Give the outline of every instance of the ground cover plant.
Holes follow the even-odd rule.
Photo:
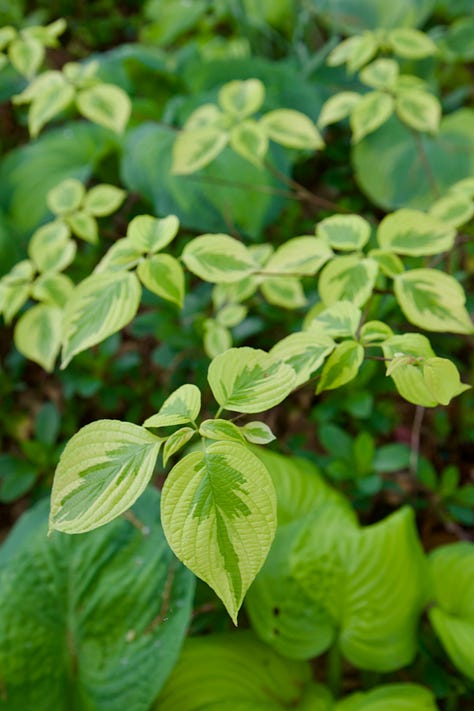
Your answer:
[[[473,320],[474,113],[472,90],[474,15],[469,3],[420,0],[387,5],[383,0],[280,2],[153,0],[116,4],[103,0],[86,11],[62,1],[0,3],[0,186],[0,389],[2,401],[0,439],[0,708],[93,711],[303,709],[310,711],[470,709],[474,698],[474,519]]]

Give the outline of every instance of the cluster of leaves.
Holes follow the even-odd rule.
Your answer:
[[[68,707],[115,710],[118,700],[136,711],[158,708],[286,708],[334,710],[374,708],[438,709],[436,698],[468,695],[474,676],[474,549],[468,541],[439,546],[425,555],[411,505],[360,524],[352,505],[308,462],[261,450],[284,439],[284,429],[273,425],[272,412],[286,412],[285,428],[300,392],[319,402],[348,387],[381,388],[405,407],[417,406],[415,424],[426,407],[448,406],[471,387],[462,380],[462,349],[474,332],[465,285],[471,266],[467,253],[474,207],[472,109],[461,108],[442,119],[442,83],[435,84],[437,66],[448,58],[449,30],[427,34],[413,27],[430,15],[425,0],[403,16],[379,18],[373,28],[364,16],[383,12],[377,0],[366,0],[354,14],[362,26],[348,26],[350,0],[341,0],[340,15],[315,2],[297,14],[287,1],[258,9],[248,1],[240,15],[230,2],[200,3],[188,14],[186,3],[147,3],[148,34],[161,44],[184,42],[168,52],[138,44],[40,72],[49,50],[65,30],[65,22],[0,30],[7,93],[34,142],[13,150],[0,164],[6,191],[0,202],[0,247],[9,228],[20,234],[20,254],[1,256],[0,310],[18,353],[40,366],[65,387],[67,374],[92,348],[97,356],[125,331],[171,342],[157,348],[156,363],[184,362],[177,379],[144,402],[146,414],[75,422],[55,470],[49,515],[42,501],[20,520],[0,552],[0,685],[8,709]],[[353,479],[366,497],[384,488],[382,475],[404,469],[430,492],[440,521],[470,523],[472,489],[449,464],[439,478],[420,453],[415,425],[402,460],[370,433],[337,434],[326,472],[336,483]],[[368,203],[337,205],[292,179],[295,165],[333,147],[348,122],[353,168]],[[235,625],[243,604],[251,630],[188,639],[177,661],[191,617],[196,576],[217,594]],[[21,494],[58,459],[59,422],[46,435],[38,417],[39,449],[21,447],[33,464],[15,485],[16,453],[1,456],[3,501]],[[427,689],[424,675],[389,676],[418,664],[420,621],[424,615],[424,634],[452,664],[448,689]],[[287,38],[295,53],[286,66],[250,54],[253,41],[267,32]],[[352,35],[341,42],[328,38],[316,65],[304,51],[306,22],[316,17],[331,29]],[[387,675],[379,687],[341,697],[342,661],[360,671]],[[123,208],[128,191],[140,205],[126,208],[111,245],[104,242],[100,222]],[[233,37],[200,50],[199,36],[221,22]],[[309,660],[327,655],[327,685],[314,682]],[[288,208],[288,197],[307,203],[312,219]],[[275,235],[270,227],[279,214],[293,220]],[[451,349],[437,337],[448,332],[461,346]],[[42,666],[29,675],[30,655],[41,656]],[[166,472],[160,495],[148,484]],[[144,391],[138,382],[126,397],[136,400]],[[73,103],[86,122],[70,120]],[[247,44],[239,32],[251,28]],[[47,124],[67,120],[63,129]],[[453,143],[460,160],[452,162]]]

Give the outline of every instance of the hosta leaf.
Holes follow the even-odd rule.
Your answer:
[[[79,210],[77,211],[65,216],[65,220],[75,235],[87,242],[94,244],[98,243],[98,227],[96,219],[85,210]]]
[[[333,259],[323,268],[318,283],[318,288],[322,299],[325,305],[329,306],[341,300],[351,301],[356,306],[363,306],[372,293],[378,270],[378,265],[376,261],[370,258],[362,259],[354,255],[344,255]]]
[[[74,241],[70,239],[70,231],[67,225],[59,220],[55,220],[37,229],[31,239],[28,248],[28,254],[39,272],[56,271],[60,271],[66,268],[74,259],[76,252],[76,245]]]
[[[230,421],[217,418],[213,420],[206,420],[201,423],[199,430],[200,436],[213,440],[220,440],[235,441],[245,445],[246,440],[239,427],[238,427]]]
[[[131,220],[127,229],[127,237],[131,243],[141,252],[154,254],[164,248],[173,240],[177,233],[179,228],[179,221],[176,216],[170,215],[165,218],[160,219],[147,215],[139,215]]]
[[[409,321],[419,327],[431,331],[462,333],[474,333],[474,327],[464,305],[466,298],[463,288],[455,278],[438,270],[421,268],[411,270],[398,275],[394,281],[395,294],[402,310]]]
[[[257,267],[248,249],[236,239],[224,234],[205,234],[190,241],[183,250],[182,259],[188,269],[201,278],[214,283],[238,281],[254,272]]]
[[[181,131],[177,136],[173,144],[171,172],[175,175],[183,175],[192,174],[210,163],[220,154],[227,144],[229,139],[228,133],[217,127],[206,126],[204,127]]]
[[[261,284],[261,290],[264,297],[268,303],[288,309],[293,309],[305,306],[307,301],[299,278],[291,277],[266,277]]]
[[[238,80],[227,83],[220,89],[218,97],[219,104],[225,112],[242,119],[253,114],[260,109],[263,103],[265,95],[265,88],[262,82],[258,79],[249,79],[242,81]]]
[[[99,420],[83,427],[69,440],[62,454],[55,473],[51,497],[50,530],[54,529],[68,533],[84,533],[109,522],[131,507],[144,490],[152,477],[162,440],[137,425],[115,420]]]
[[[364,95],[361,99],[355,106],[351,113],[350,122],[353,136],[352,137],[353,143],[357,143],[367,135],[377,130],[380,126],[386,122],[393,112],[395,106],[393,97],[388,94],[378,91],[374,91]]]
[[[347,118],[361,99],[361,95],[355,92],[343,91],[345,92],[339,92],[335,95],[329,98],[323,105],[318,120],[318,125],[321,129],[331,124]]]
[[[376,60],[365,67],[360,73],[359,77],[362,82],[371,88],[384,90],[393,89],[397,81],[399,74],[399,66],[395,60],[383,58]]]
[[[345,300],[341,300],[314,315],[308,315],[310,316],[305,322],[305,329],[318,332],[322,329],[327,335],[333,338],[350,337],[355,337],[362,317],[362,310],[350,302]]]
[[[358,692],[347,697],[337,703],[332,711],[389,711],[435,711],[439,711],[433,693],[425,687],[410,683],[395,683],[383,685],[366,692]]]
[[[323,391],[337,388],[349,382],[355,378],[363,361],[364,354],[364,350],[362,346],[354,341],[347,340],[337,344],[327,359],[323,367],[316,392],[318,394]]]
[[[398,254],[414,256],[420,256],[436,254],[449,250],[453,247],[456,233],[450,226],[431,215],[414,209],[400,209],[388,215],[381,221],[377,233],[377,239],[382,249],[390,250]]]
[[[184,457],[170,472],[163,487],[161,510],[164,531],[171,548],[187,567],[211,586],[224,603],[235,624],[238,612],[248,588],[264,561],[274,536],[276,524],[276,495],[269,475],[263,464],[244,446],[228,441],[213,443],[202,452],[195,452]]]
[[[286,274],[296,276],[314,275],[333,255],[332,251],[325,240],[316,238],[311,236],[301,236],[290,239],[277,249],[270,257],[263,269],[263,272],[276,275],[282,275]]]
[[[186,445],[189,440],[196,434],[196,429],[189,427],[183,427],[173,433],[166,439],[163,450],[163,465],[166,466],[170,457],[172,456]]]
[[[48,84],[43,87],[43,91],[33,98],[28,115],[28,124],[30,135],[34,138],[38,135],[44,125],[64,109],[71,104],[74,98],[75,91],[60,72],[50,72]]]
[[[233,711],[277,711],[288,707],[300,708],[298,702],[310,678],[310,669],[308,664],[282,658],[256,638],[249,629],[236,634],[222,633],[190,638],[186,641],[180,658],[154,707],[158,711],[198,711],[204,709],[211,711],[227,708]]]
[[[230,145],[233,150],[244,158],[258,167],[262,166],[263,160],[268,152],[268,138],[266,133],[260,124],[253,120],[249,119],[243,121],[233,128],[230,133]]]
[[[370,237],[371,227],[369,222],[358,215],[335,215],[325,219],[318,223],[316,230],[316,235],[322,238],[334,249],[345,251],[353,251],[360,250],[368,241]]]
[[[46,201],[49,208],[55,215],[60,215],[78,210],[84,198],[86,192],[83,183],[78,179],[70,178],[63,181],[48,192]]]
[[[397,114],[402,121],[415,130],[423,132],[434,133],[438,131],[442,110],[439,100],[434,96],[427,92],[416,89],[405,89],[396,93],[395,108]]]
[[[109,215],[117,210],[122,204],[126,196],[125,191],[112,185],[105,184],[101,184],[92,187],[88,192],[84,200],[84,209],[93,216],[99,217]]]
[[[126,272],[107,272],[92,275],[79,284],[74,290],[65,307],[63,338],[62,369],[66,366],[75,355],[90,347],[99,343],[128,324],[136,314],[140,302],[141,290],[137,277],[133,274]]]
[[[201,407],[201,394],[199,388],[192,384],[184,384],[177,389],[165,400],[158,413],[148,418],[144,423],[144,427],[162,427],[192,423],[198,417]]]
[[[134,516],[141,529],[122,518],[92,533],[73,537],[55,532],[47,538],[48,502],[43,500],[21,518],[0,550],[0,664],[2,671],[2,708],[6,711],[33,709],[37,711],[71,711],[72,707],[116,711],[118,704],[134,711],[148,711],[177,659],[190,619],[194,589],[194,577],[173,556],[166,542],[159,520],[159,493],[149,488],[134,508]],[[35,661],[33,673],[31,663],[33,657]]]
[[[296,373],[296,379],[294,387],[297,387],[310,379],[312,373],[320,367],[326,357],[331,353],[335,346],[335,344],[331,337],[323,333],[311,333],[310,331],[291,334],[277,343],[270,351],[270,355],[286,363],[292,367]]]
[[[394,53],[400,57],[412,59],[420,59],[434,54],[438,51],[436,45],[431,38],[424,33],[412,27],[399,27],[389,31],[388,36],[388,41]]]
[[[37,304],[24,313],[17,322],[14,333],[14,342],[17,349],[27,358],[39,364],[48,372],[52,371],[60,349],[61,339],[62,310],[56,306],[43,304]]]
[[[266,113],[258,123],[264,128],[266,133],[270,139],[284,146],[296,149],[317,150],[324,147],[324,142],[315,125],[304,113],[290,109],[279,109]]]
[[[176,304],[181,308],[183,304],[185,288],[185,279],[183,270],[179,262],[173,256],[166,254],[157,254],[139,264],[137,271],[138,276],[145,287],[154,293],[163,298]]]
[[[122,133],[127,125],[131,111],[131,102],[126,92],[117,86],[110,84],[101,83],[90,88],[80,90],[76,97],[76,102],[79,112],[86,118],[95,123],[110,129],[118,133]]]
[[[296,380],[295,371],[289,366],[262,350],[245,347],[240,348],[232,348],[214,358],[209,367],[208,374],[208,381],[214,396],[221,408],[244,413],[257,413],[269,409],[286,398],[293,388]]]
[[[253,421],[245,424],[241,429],[241,431],[247,441],[256,444],[264,445],[276,439],[270,428],[266,423],[258,421]]]
[[[450,227],[458,227],[469,221],[474,214],[474,204],[470,196],[463,194],[460,190],[444,196],[435,202],[430,208],[429,213],[434,217]]]

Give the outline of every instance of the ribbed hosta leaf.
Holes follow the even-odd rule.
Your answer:
[[[229,349],[212,360],[208,372],[208,381],[214,396],[219,405],[224,409],[245,413],[253,413],[262,412],[269,409],[283,400],[291,391],[295,385],[296,377],[295,371],[288,365],[271,355],[261,350],[246,347]]]
[[[117,420],[99,420],[83,427],[68,442],[62,454],[56,470],[51,497],[50,528],[69,533],[80,533],[94,529],[112,520],[131,507],[146,487],[152,477],[162,441],[142,427]]]
[[[210,585],[222,600],[236,625],[238,612],[248,588],[264,561],[274,536],[276,525],[276,495],[268,471],[258,458],[244,446],[230,441],[212,443],[204,451],[191,453],[178,462],[167,477],[163,490],[161,507],[163,526],[169,544],[180,560],[198,576]]]
[[[2,682],[1,711],[66,711],[88,709],[96,711],[116,711],[119,707],[132,711],[148,711],[177,659],[190,617],[194,588],[194,577],[175,559],[166,543],[159,520],[159,496],[157,491],[149,489],[133,509],[136,526],[122,518],[93,533],[73,537],[55,532],[47,538],[48,503],[44,500],[22,517],[0,550],[0,662]]]
[[[140,285],[136,276],[126,271],[118,272],[93,274],[78,285],[71,295],[65,307],[63,339],[62,368],[66,366],[75,355],[88,348],[99,343],[128,324],[136,314],[139,304],[141,293]]]
[[[425,687],[410,683],[394,683],[375,688],[367,692],[358,692],[349,696],[336,704],[334,711],[438,711],[433,693]]]

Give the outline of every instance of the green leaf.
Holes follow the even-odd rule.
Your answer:
[[[201,436],[208,439],[221,441],[224,440],[237,442],[241,444],[245,444],[246,440],[239,427],[227,420],[219,419],[206,420],[201,423],[199,430]]]
[[[78,179],[70,178],[63,181],[49,191],[46,199],[48,207],[54,214],[61,215],[75,211],[80,207],[86,192],[83,183]]]
[[[459,191],[444,196],[435,202],[430,208],[429,213],[434,217],[448,226],[455,228],[464,224],[470,220],[474,214],[474,204],[471,198]]]
[[[39,304],[31,308],[22,315],[15,326],[14,341],[16,348],[27,358],[39,364],[48,372],[52,372],[61,346],[61,334],[62,310],[56,306],[43,304]]]
[[[352,133],[352,143],[357,143],[369,134],[374,132],[388,120],[394,111],[395,105],[393,97],[388,94],[378,91],[373,91],[363,96],[360,101],[355,106],[350,117],[350,122]]]
[[[138,309],[141,293],[140,286],[136,275],[126,272],[92,274],[74,289],[65,307],[63,340],[62,369],[66,366],[75,355],[99,343],[128,324],[134,317]]]
[[[188,427],[183,427],[173,433],[166,439],[163,450],[163,465],[166,466],[170,457],[180,450],[196,433],[195,429]]]
[[[58,219],[37,229],[33,235],[28,246],[28,253],[36,268],[40,272],[59,272],[69,266],[74,259],[76,252],[76,245],[74,241],[70,239],[70,231],[67,225]]]
[[[258,79],[249,79],[242,81],[238,80],[227,83],[220,89],[218,97],[219,104],[225,112],[240,119],[242,119],[255,113],[261,108],[265,97],[265,88],[262,82]]]
[[[316,313],[310,312],[305,323],[305,329],[318,332],[322,329],[324,333],[333,338],[350,337],[355,338],[362,316],[362,310],[349,301],[341,300],[322,310],[319,307]]]
[[[390,45],[394,53],[401,57],[411,59],[420,59],[435,54],[437,50],[436,44],[424,33],[414,28],[408,27],[399,27],[389,31],[387,38]]]
[[[5,710],[68,711],[85,708],[117,711],[117,698],[128,710],[148,711],[177,660],[190,618],[194,591],[194,578],[174,557],[167,544],[159,520],[159,493],[149,488],[134,508],[134,516],[140,528],[121,518],[105,527],[88,534],[74,537],[56,533],[47,538],[48,501],[43,500],[21,518],[0,550],[0,658],[4,698],[1,703]],[[35,672],[31,673],[31,659],[35,658]]]
[[[266,468],[245,446],[231,442],[214,442],[203,452],[195,452],[184,457],[170,472],[163,487],[161,511],[164,531],[171,548],[192,572],[209,584],[222,600],[235,624],[240,606],[249,586],[264,562],[274,536],[276,525],[276,500],[274,488]]]
[[[170,215],[165,218],[160,219],[147,215],[139,215],[131,220],[127,229],[127,237],[131,243],[142,253],[148,253],[153,254],[159,251],[171,243],[178,231],[179,227],[179,221],[176,216]]]
[[[43,83],[42,92],[33,98],[28,115],[28,125],[30,134],[33,138],[37,137],[43,126],[72,103],[75,93],[74,89],[67,81],[61,72],[48,72],[49,79],[47,84]]]
[[[232,348],[214,358],[209,367],[208,374],[208,381],[214,396],[221,408],[244,413],[255,413],[265,411],[284,400],[293,388],[296,380],[295,371],[289,366],[262,350],[245,347],[240,348]]]
[[[199,170],[213,161],[223,150],[227,144],[229,139],[228,133],[217,127],[205,126],[205,127],[181,131],[177,136],[173,144],[171,174],[176,175],[189,175]]]
[[[308,150],[318,150],[324,148],[324,142],[318,130],[313,122],[304,113],[290,109],[276,109],[265,114],[260,120],[259,125],[263,128],[270,139],[280,144],[289,148]]]
[[[428,389],[437,402],[445,406],[449,404],[452,398],[471,388],[471,386],[461,382],[459,373],[455,365],[449,360],[437,357],[426,359],[422,364],[423,377]]]
[[[352,112],[354,108],[360,101],[361,95],[355,92],[349,91],[343,91],[331,96],[323,105],[318,120],[318,125],[320,129],[324,128],[328,125],[332,124],[347,118]]]
[[[74,284],[70,278],[63,274],[53,272],[40,275],[35,281],[31,290],[31,296],[38,301],[51,305],[63,308],[67,300],[71,294],[74,288]]]
[[[456,233],[451,227],[433,216],[417,210],[409,209],[401,209],[388,215],[381,221],[377,233],[377,239],[382,249],[390,250],[398,254],[414,256],[420,256],[436,254],[449,250],[453,247]]]
[[[75,235],[87,242],[94,244],[98,243],[98,226],[95,218],[85,210],[79,210],[65,216],[65,220]]]
[[[421,268],[411,270],[397,276],[394,281],[395,294],[402,310],[409,321],[419,327],[432,331],[460,333],[468,334],[474,332],[474,327],[464,306],[466,298],[463,288],[455,278],[438,270]]]
[[[112,185],[104,184],[93,186],[87,193],[84,200],[84,209],[90,214],[96,217],[100,217],[109,215],[117,210],[122,204],[126,196],[126,191]]]
[[[148,418],[144,423],[144,427],[161,427],[186,424],[194,422],[198,416],[201,408],[201,394],[199,388],[192,384],[184,384],[176,390],[165,400],[158,413]]]
[[[17,32],[13,26],[9,25],[6,25],[0,28],[0,50],[3,51],[8,45],[17,36]]]
[[[15,502],[18,499],[23,496],[33,487],[39,473],[36,465],[23,459],[16,458],[12,455],[0,454],[0,470],[2,473],[0,479],[0,502],[6,504]],[[0,651],[0,658],[2,654]]]
[[[299,278],[287,277],[265,277],[261,284],[261,290],[264,297],[268,303],[288,309],[293,309],[305,306],[307,301]]]
[[[101,83],[93,87],[80,90],[77,94],[76,99],[77,108],[84,117],[93,122],[118,133],[123,133],[129,119],[131,112],[131,102],[126,92],[117,86],[110,84]]]
[[[395,60],[384,58],[376,60],[367,66],[360,72],[359,79],[368,86],[375,89],[386,90],[390,90],[395,87],[399,74],[399,66]]]
[[[219,310],[216,316],[216,320],[218,324],[226,328],[233,328],[243,321],[247,314],[247,308],[241,304],[229,303]]]
[[[185,280],[184,273],[181,266],[177,260],[170,255],[164,254],[158,254],[142,262],[138,265],[137,274],[144,286],[151,291],[161,297],[178,305],[182,309],[184,299],[185,285]]]
[[[117,271],[128,270],[139,264],[142,258],[142,253],[132,244],[128,238],[123,238],[115,241],[97,265],[94,272],[99,273],[106,271]]]
[[[360,331],[360,340],[362,344],[366,346],[371,345],[378,345],[382,343],[393,335],[393,331],[388,325],[383,322],[375,320],[371,320],[362,325]]]
[[[182,259],[188,269],[202,279],[214,283],[238,281],[254,272],[258,268],[247,247],[236,239],[224,234],[206,234],[191,240],[183,250]]]
[[[362,34],[354,38],[354,42],[351,48],[350,54],[347,60],[347,69],[350,74],[354,73],[370,61],[376,54],[378,47],[378,41],[374,32],[367,31]]]
[[[222,128],[225,124],[224,115],[217,105],[213,104],[204,104],[191,113],[184,125],[184,130],[192,130],[209,126]]]
[[[334,254],[324,239],[320,239],[310,236],[301,236],[290,239],[282,245],[272,254],[262,270],[264,274],[268,273],[277,275],[308,276],[314,275]]]
[[[404,271],[404,266],[402,261],[389,247],[389,250],[375,249],[369,251],[368,256],[376,261],[379,266],[381,273],[391,278],[393,278]]]
[[[441,546],[432,552],[429,558],[434,604],[428,612],[430,620],[448,655],[455,666],[470,679],[474,678],[474,544],[467,542],[459,542],[449,545]]]
[[[334,257],[323,269],[319,278],[318,287],[321,297],[325,305],[329,306],[341,300],[351,301],[356,306],[363,306],[372,294],[379,266],[375,260],[368,258],[362,259],[354,255]]]
[[[410,683],[391,683],[363,692],[355,692],[336,704],[333,711],[389,711],[435,711],[439,711],[433,693],[425,687]]]
[[[45,50],[40,41],[32,37],[23,37],[19,36],[10,42],[8,49],[8,56],[13,67],[23,76],[31,80],[38,71],[44,59]]]
[[[332,352],[335,347],[335,344],[332,338],[324,333],[314,333],[308,331],[304,332],[293,333],[279,341],[270,351],[270,355],[286,363],[292,367],[296,374],[295,388],[309,380],[313,372],[319,368],[328,354]]]
[[[207,319],[204,323],[204,335],[203,342],[205,353],[211,358],[213,358],[227,350],[232,346],[232,335],[228,328],[222,325],[216,319]]]
[[[325,390],[335,389],[349,382],[355,378],[363,361],[364,353],[364,348],[359,344],[354,341],[347,340],[337,344],[327,359],[323,367],[316,392],[318,394]]]
[[[435,356],[428,339],[420,334],[405,334],[401,336],[394,336],[382,342],[384,357],[392,360],[387,367],[387,374],[390,374],[400,395],[410,402],[427,407],[433,407],[439,403],[430,391],[424,379],[421,364],[424,360],[429,359]]]
[[[230,147],[238,154],[258,167],[261,167],[268,150],[268,138],[266,133],[260,124],[251,119],[246,119],[233,128],[230,133]]]
[[[258,421],[253,421],[245,424],[241,429],[241,431],[247,441],[254,444],[264,445],[276,439],[276,438],[270,428],[266,423]]]
[[[442,112],[441,106],[439,100],[434,96],[427,92],[416,89],[404,89],[397,92],[395,99],[395,110],[400,119],[410,127],[418,131],[431,133],[435,134],[438,131]]]
[[[50,530],[54,529],[68,533],[83,533],[108,523],[132,506],[145,489],[153,474],[158,454],[163,440],[153,435],[142,427],[117,420],[100,420],[84,426],[68,441],[56,469],[51,496]]]
[[[351,251],[360,250],[368,241],[370,237],[371,229],[370,223],[366,220],[358,215],[334,215],[323,220],[317,224],[316,231],[316,235],[324,240],[334,249],[344,251]]]

